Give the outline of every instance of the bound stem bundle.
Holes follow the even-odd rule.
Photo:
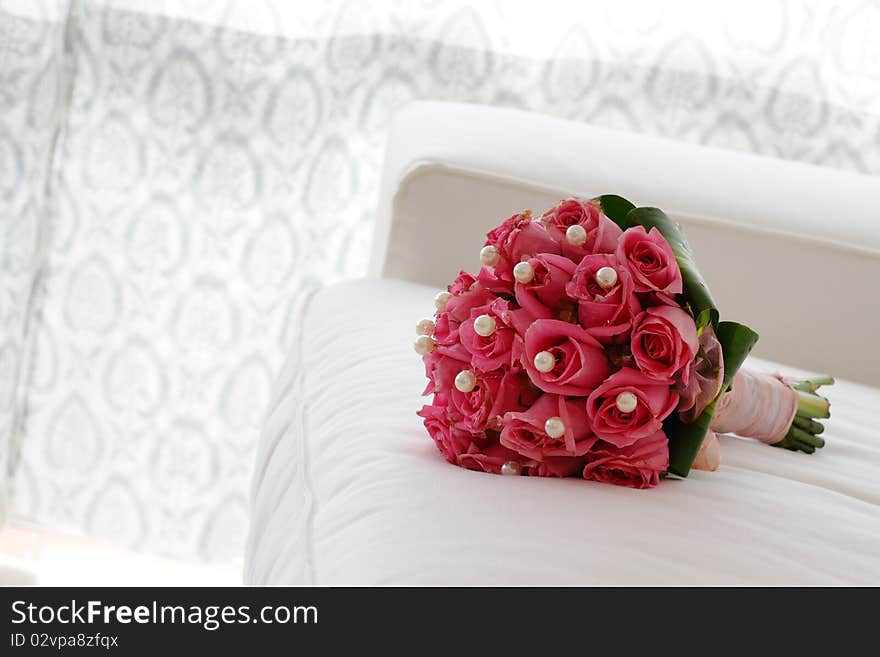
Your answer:
[[[822,375],[805,379],[792,379],[785,382],[798,393],[797,411],[791,426],[783,439],[774,445],[786,449],[811,453],[825,445],[825,440],[819,436],[824,432],[824,425],[817,419],[826,419],[830,417],[830,403],[828,399],[815,393],[822,385],[831,385],[835,382],[832,376]]]

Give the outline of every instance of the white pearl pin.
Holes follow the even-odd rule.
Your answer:
[[[466,370],[461,370],[456,376],[454,382],[455,386],[460,392],[467,393],[472,391],[476,384],[476,378],[473,372]]]
[[[574,246],[582,246],[587,241],[587,233],[584,227],[578,224],[571,225],[566,231],[566,238],[569,243]]]
[[[546,420],[544,427],[545,432],[550,438],[558,439],[564,435],[566,428],[564,423],[560,417],[555,416]]]
[[[623,413],[630,413],[634,411],[638,402],[636,395],[630,392],[623,392],[618,394],[615,404],[618,410]]]
[[[500,258],[500,255],[496,247],[489,245],[482,247],[480,254],[480,260],[483,265],[488,266],[495,266],[498,262]]]
[[[534,268],[527,262],[520,262],[513,268],[513,275],[517,282],[524,284],[530,283],[534,278]]]
[[[479,335],[483,337],[487,337],[491,335],[495,332],[497,325],[495,319],[489,315],[484,314],[478,316],[474,321],[474,331]]]
[[[448,301],[452,298],[452,294],[447,291],[441,291],[435,295],[434,300],[435,307],[439,311],[443,311]]]
[[[422,356],[425,356],[429,354],[434,350],[435,344],[434,340],[429,335],[419,335],[414,342],[414,348],[417,353]]]
[[[434,322],[430,319],[426,319],[420,320],[416,326],[416,331],[417,335],[430,336],[433,332],[435,328]]]
[[[520,475],[522,470],[521,466],[518,462],[514,461],[508,461],[503,464],[501,468],[501,475],[512,475],[516,476]]]
[[[614,268],[608,266],[604,266],[596,271],[595,278],[598,284],[604,289],[609,289],[618,283],[618,274]]]
[[[547,373],[553,370],[556,364],[556,358],[548,351],[540,351],[535,357],[533,362],[536,369],[540,372]]]

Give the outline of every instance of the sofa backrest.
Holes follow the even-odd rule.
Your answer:
[[[620,194],[637,204],[661,207],[684,224],[700,265],[725,318],[747,323],[762,336],[755,353],[773,360],[869,383],[880,384],[880,352],[874,339],[880,331],[876,286],[880,278],[880,184],[876,177],[626,133],[514,110],[447,103],[416,103],[397,115],[390,137],[371,268],[371,273],[444,287],[461,269],[476,271],[486,230],[525,207],[541,212],[568,195]]]

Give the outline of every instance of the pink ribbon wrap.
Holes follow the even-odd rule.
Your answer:
[[[798,393],[785,383],[781,375],[777,373],[764,373],[740,369],[734,377],[731,388],[719,400],[711,424],[711,430],[717,433],[732,433],[745,437],[750,437],[771,445],[783,439],[791,425],[796,414],[799,397]]]

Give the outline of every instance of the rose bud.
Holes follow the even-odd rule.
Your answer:
[[[449,398],[449,414],[455,426],[473,434],[481,432],[498,422],[506,412],[520,410],[519,399],[519,385],[515,373],[499,371],[492,373],[473,373],[473,385],[468,391],[462,391],[454,383],[448,392]]]
[[[506,220],[503,224],[487,234],[486,245],[494,246],[498,250],[501,260],[505,260],[511,268],[520,261],[541,253],[560,254],[560,247],[557,240],[554,240],[541,222],[533,221],[530,213],[519,213]]]
[[[679,401],[679,395],[671,389],[672,380],[659,381],[631,368],[623,368],[608,378],[589,395],[586,406],[593,432],[597,437],[618,447],[623,447],[654,434],[662,429],[662,420],[674,411]]]
[[[665,305],[650,307],[634,319],[631,340],[631,349],[634,360],[641,371],[654,378],[663,380],[670,379],[681,371],[681,383],[686,386],[689,378],[689,366],[698,350],[699,346],[695,323],[692,317],[683,309]]]
[[[586,453],[596,441],[589,429],[589,423],[582,403],[567,400],[562,396],[551,394],[545,394],[526,411],[507,413],[502,420],[501,444],[528,458],[540,462],[550,457],[571,456],[580,456]],[[555,422],[562,433],[548,433],[548,422]]]
[[[559,242],[553,238],[541,222],[533,221],[529,211],[513,215],[487,234],[487,239],[483,249],[490,246],[493,250],[488,261],[494,264],[482,266],[478,279],[484,288],[500,294],[512,293],[514,285],[513,269],[519,262],[539,254],[560,254]]]
[[[547,457],[542,461],[536,461],[529,463],[526,471],[529,476],[554,477],[559,478],[572,476],[581,474],[586,463],[586,457],[571,457],[560,456],[556,457]]]
[[[657,485],[661,474],[668,468],[668,441],[664,431],[659,431],[628,446],[618,447],[605,443],[598,443],[587,457],[588,462],[582,474],[585,479],[635,488],[649,488]]]
[[[615,336],[627,333],[632,318],[642,310],[639,301],[635,294],[632,279],[627,269],[621,266],[613,254],[598,254],[585,256],[577,266],[571,280],[565,288],[569,297],[578,302],[578,318],[581,325],[588,330],[602,342]],[[602,278],[599,272],[604,274],[610,270],[613,274],[613,282]]]
[[[532,323],[525,335],[522,363],[532,382],[546,392],[572,396],[586,396],[608,375],[609,366],[604,348],[596,339],[580,326],[559,320],[539,319]]]
[[[485,306],[472,309],[470,317],[459,326],[460,342],[471,355],[471,362],[476,370],[488,372],[505,365],[509,367],[513,360],[511,354],[516,333],[507,323],[509,319],[509,302],[497,297],[493,302]]]
[[[567,199],[543,215],[542,219],[547,227],[548,231],[561,245],[562,254],[577,263],[586,255],[598,253],[613,253],[622,232],[621,228],[605,215],[592,203],[574,199]],[[574,225],[579,228],[570,230]]]
[[[541,254],[527,260],[531,275],[529,282],[517,282],[515,286],[516,299],[521,308],[530,313],[535,319],[552,317],[559,308],[562,302],[568,300],[566,296],[566,287],[575,271],[575,266],[569,259],[559,255],[549,254]]]
[[[657,228],[652,228],[648,234],[642,226],[635,226],[624,231],[619,241],[616,253],[619,262],[627,268],[633,280],[635,292],[649,292],[654,291],[675,294],[681,293],[683,289],[681,272],[669,244]]]
[[[458,466],[471,470],[497,474],[503,474],[505,470],[505,465],[509,466],[515,465],[518,469],[522,467],[519,461],[523,458],[515,452],[497,443],[481,445],[472,442],[467,452],[459,455],[457,460]]]
[[[464,431],[453,427],[448,415],[448,395],[437,394],[432,405],[426,405],[416,414],[423,418],[424,426],[440,451],[448,462],[456,464],[460,455],[466,452],[471,444],[471,436]]]

